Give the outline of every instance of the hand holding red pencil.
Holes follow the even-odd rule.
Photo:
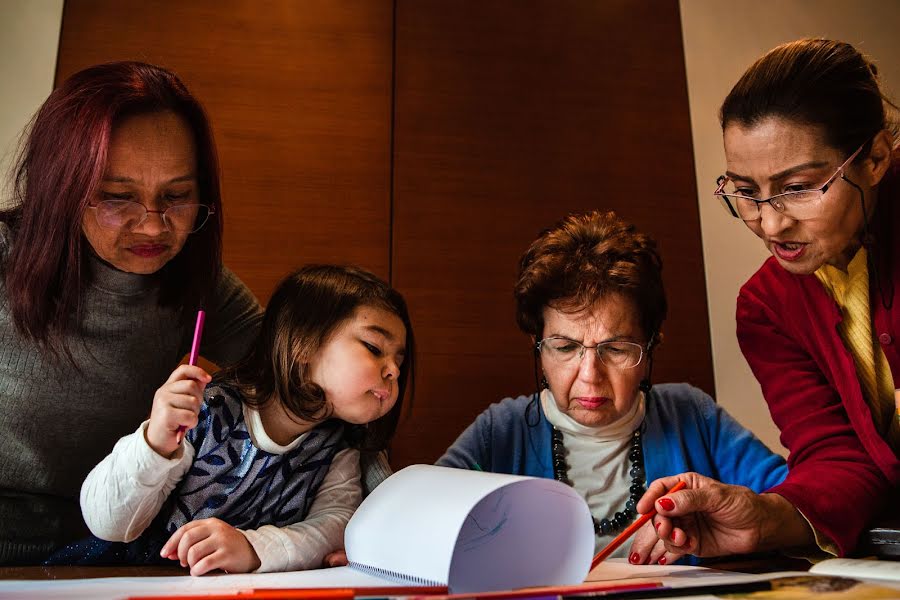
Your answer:
[[[598,564],[607,558],[642,527],[654,517],[656,513],[655,508],[641,515],[630,525],[617,536],[604,548],[598,553],[594,557],[591,564],[591,569],[595,568]],[[679,481],[670,489],[665,493],[671,493],[683,489],[686,485],[684,481]]]
[[[746,487],[726,484],[702,475],[690,472],[658,479],[650,484],[647,491],[637,505],[637,511],[657,510],[657,514],[652,521],[654,527],[646,527],[637,534],[629,552],[630,562],[643,564],[660,562],[662,557],[668,564],[686,554],[706,557],[739,554],[790,547],[815,546],[815,538],[809,523],[784,497],[774,493],[758,494]],[[676,493],[671,488],[679,482],[686,482],[686,488]]]

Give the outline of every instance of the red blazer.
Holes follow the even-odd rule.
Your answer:
[[[862,530],[900,486],[900,460],[876,430],[857,377],[853,359],[835,327],[842,319],[839,308],[814,275],[791,275],[771,256],[742,288],[737,301],[737,336],[743,353],[762,388],[773,419],[781,432],[781,442],[789,451],[789,474],[784,482],[770,490],[790,500],[816,528],[834,540],[843,556],[852,551]],[[869,227],[875,238],[872,255],[878,266],[881,295],[870,264],[870,300],[875,332],[890,366],[896,388],[900,388],[900,229],[900,162],[892,170],[879,187],[879,201]],[[894,301],[890,310],[885,309],[881,296]]]

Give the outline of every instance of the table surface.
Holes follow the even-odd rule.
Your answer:
[[[0,579],[39,580],[74,579],[116,577],[156,577],[189,575],[189,570],[176,565],[171,566],[141,566],[119,567],[67,566],[55,566],[51,567],[33,566],[0,567]]]
[[[176,565],[166,566],[95,567],[91,566],[55,566],[51,567],[35,566],[0,567],[0,579],[39,580],[97,578],[112,577],[156,577],[189,575],[189,570]],[[743,558],[730,558],[704,565],[716,569],[748,573],[760,573],[782,571],[807,571],[811,565],[805,560],[776,556],[764,558],[751,557]]]

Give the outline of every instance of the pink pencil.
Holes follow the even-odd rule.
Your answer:
[[[194,335],[189,357],[188,364],[192,366],[196,365],[199,354],[200,343],[205,319],[205,313],[203,310],[199,310],[197,314]],[[184,435],[185,427],[180,425],[176,433],[176,442],[180,445]]]
[[[190,352],[188,364],[194,366],[199,355],[199,350],[202,333],[205,317],[205,312],[202,310],[198,310],[192,346]]]

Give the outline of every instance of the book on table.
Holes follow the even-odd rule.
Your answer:
[[[594,549],[594,534],[591,516],[585,500],[570,487],[555,480],[471,471],[426,465],[412,465],[390,476],[362,502],[345,531],[345,545],[350,566],[299,572],[191,577],[127,578],[97,579],[65,582],[67,595],[83,591],[85,598],[121,598],[127,596],[191,595],[234,590],[336,588],[364,590],[403,587],[404,596],[426,591],[466,593],[537,586],[579,585],[586,577]],[[52,581],[0,583],[0,599],[8,591],[18,598],[41,597],[57,588]]]
[[[669,590],[701,586],[743,586],[755,580],[824,575],[837,575],[881,582],[900,588],[900,563],[832,559],[816,565],[808,572],[749,575],[688,566],[632,565],[620,560],[606,560],[588,574],[594,547],[593,525],[586,502],[572,488],[552,480],[416,465],[396,472],[370,494],[350,521],[345,536],[347,554],[352,566],[297,572],[189,577],[127,577],[42,581],[0,581],[0,598],[44,598],[63,593],[67,598],[116,599],[138,596],[185,596],[273,589],[347,589],[351,595],[409,595],[444,593],[522,597],[532,593],[554,596],[601,593],[613,597],[659,596]]]
[[[592,517],[585,502],[572,488],[554,480],[489,473],[415,464],[392,475],[367,497],[349,523],[344,537],[350,568],[397,582],[418,585],[447,586],[452,593],[498,590],[536,586],[568,585],[581,583],[587,574],[594,549]]]

